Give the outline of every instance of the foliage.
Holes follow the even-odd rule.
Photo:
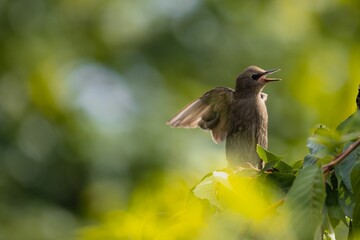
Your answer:
[[[314,135],[308,139],[309,154],[301,162],[297,161],[290,165],[281,160],[283,158],[264,149],[258,145],[257,149],[258,155],[265,161],[265,167],[261,170],[250,168],[242,168],[235,171],[228,169],[219,170],[208,174],[191,190],[193,197],[188,198],[183,211],[175,210],[157,215],[156,208],[152,207],[153,212],[142,211],[137,219],[130,217],[137,212],[132,210],[107,220],[103,224],[85,229],[81,233],[81,239],[121,239],[125,238],[146,239],[283,239],[305,240],[312,239],[340,239],[335,230],[341,221],[348,228],[348,239],[357,239],[360,235],[360,146],[360,125],[353,123],[359,121],[359,111],[338,126],[338,130],[332,130],[322,125],[318,126],[314,131]],[[143,226],[131,232],[131,226]],[[109,226],[115,224],[116,235]],[[160,202],[156,203],[166,206],[167,202]],[[140,202],[136,207],[142,206],[145,202]],[[161,193],[165,196],[170,193],[165,191]],[[119,216],[121,220],[116,220]]]

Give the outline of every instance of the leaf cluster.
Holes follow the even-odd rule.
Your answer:
[[[302,160],[291,161],[285,156],[277,155],[257,145],[257,153],[264,162],[264,166],[261,170],[251,167],[234,170],[226,168],[208,173],[189,191],[189,187],[170,178],[164,187],[159,186],[156,191],[147,192],[142,189],[136,194],[127,211],[112,212],[98,225],[82,229],[79,235],[81,239],[184,239],[255,239],[259,240],[278,239],[296,240],[323,239],[344,239],[353,240],[360,239],[360,146],[360,110],[343,122],[334,131],[321,124],[316,127],[312,136],[308,138],[307,145],[310,151]]]
[[[245,168],[234,171],[228,169],[214,172],[208,175],[194,187],[193,192],[197,198],[207,201],[209,205],[215,207],[222,216],[226,215],[232,224],[240,226],[232,232],[234,237],[242,236],[239,239],[293,239],[341,239],[341,234],[337,232],[337,227],[347,231],[347,239],[358,239],[360,232],[360,146],[360,110],[340,124],[336,130],[332,130],[323,125],[316,126],[314,133],[307,141],[309,152],[303,160],[295,161],[290,164],[283,160],[284,156],[275,155],[258,145],[256,151],[265,164],[262,170],[250,168]],[[230,219],[229,212],[237,216]],[[262,236],[266,225],[266,236]],[[281,230],[281,234],[276,230],[279,226]],[[273,222],[277,222],[277,227],[274,226]]]

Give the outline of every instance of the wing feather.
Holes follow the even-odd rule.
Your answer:
[[[198,124],[201,120],[202,115],[203,115],[209,110],[210,106],[205,104],[199,99],[198,99],[188,105],[181,110],[171,119],[166,123],[172,127],[193,128],[199,127],[198,126]]]
[[[221,142],[226,138],[229,127],[229,122],[230,104],[233,98],[234,90],[224,87],[217,87],[207,92],[201,97],[186,106],[181,110],[172,118],[166,123],[172,127],[193,128],[199,127],[205,130],[211,130],[213,140],[217,143]]]

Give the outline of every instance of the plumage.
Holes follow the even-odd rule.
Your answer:
[[[186,106],[166,123],[172,127],[193,128],[200,128],[211,131],[212,137],[215,142],[219,143],[226,139],[226,154],[229,166],[235,169],[250,164],[261,169],[262,165],[261,161],[256,152],[256,144],[260,144],[262,147],[267,148],[267,133],[268,117],[265,102],[267,99],[267,94],[261,92],[267,82],[280,80],[265,77],[276,70],[267,71],[255,66],[250,66],[237,77],[235,90],[225,87],[217,87],[207,92],[201,97]]]
[[[172,127],[195,128],[199,127],[205,130],[210,130],[212,135],[213,140],[217,143],[222,142],[226,137],[228,131],[229,125],[229,117],[230,105],[233,99],[234,90],[224,87],[217,87],[207,92],[201,97],[188,105],[181,110],[171,119],[166,123]]]

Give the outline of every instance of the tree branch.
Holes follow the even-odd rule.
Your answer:
[[[358,140],[353,143],[343,152],[339,155],[332,161],[322,167],[324,174],[326,174],[330,172],[335,166],[343,161],[346,157],[347,156],[353,151],[360,145],[360,137]]]

